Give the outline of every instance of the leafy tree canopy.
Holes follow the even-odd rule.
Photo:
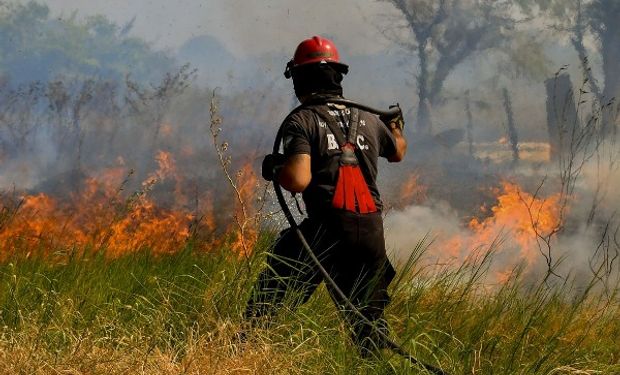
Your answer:
[[[134,80],[146,82],[161,79],[162,75],[174,68],[174,60],[163,52],[154,51],[146,41],[127,35],[133,23],[120,27],[103,16],[91,16],[82,21],[77,19],[76,12],[66,18],[56,18],[51,16],[49,8],[45,5],[32,1],[26,4],[9,3],[0,5],[0,77],[13,83],[19,83],[33,81],[48,81],[60,76],[96,76],[107,79],[120,80],[130,73]]]

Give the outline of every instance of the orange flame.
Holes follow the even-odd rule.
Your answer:
[[[508,231],[509,241],[517,245],[520,250],[519,257],[532,264],[537,260],[538,238],[547,236],[560,225],[560,216],[559,193],[545,199],[533,196],[523,191],[515,184],[504,182],[502,186],[502,192],[498,197],[498,204],[491,209],[493,215],[482,221],[474,219],[468,224],[475,233],[481,243],[490,244],[503,230]]]
[[[519,186],[508,182],[503,182],[501,188],[497,192],[497,204],[490,209],[491,215],[483,220],[472,219],[469,223],[467,232],[448,239],[440,243],[440,248],[444,249],[444,255],[453,258],[465,258],[475,249],[485,249],[498,239],[503,238],[505,241],[500,249],[503,255],[509,258],[510,267],[520,261],[525,261],[529,266],[535,263],[540,259],[539,248],[539,239],[550,235],[560,227],[560,214],[559,193],[546,198],[537,197],[521,190]],[[510,275],[509,271],[503,270],[498,273],[498,279],[507,279]]]
[[[190,226],[196,215],[183,206],[187,199],[181,193],[181,179],[177,172],[174,158],[168,153],[161,151],[155,156],[159,167],[142,183],[143,189],[126,199],[121,198],[121,193],[124,176],[129,175],[125,167],[113,168],[96,173],[85,180],[79,193],[72,194],[68,200],[60,201],[43,193],[21,197],[21,204],[17,212],[11,219],[4,223],[0,231],[0,245],[4,248],[3,257],[22,249],[35,249],[47,254],[57,250],[76,248],[83,248],[88,245],[104,250],[111,256],[115,256],[144,248],[148,248],[157,253],[177,251],[190,236]],[[169,179],[175,180],[174,208],[158,207],[149,195],[150,190],[155,184]]]
[[[420,183],[418,174],[410,174],[408,178],[405,182],[401,187],[400,192],[400,197],[405,205],[414,204],[419,204],[427,200],[427,194],[428,188]]]
[[[257,194],[257,176],[251,164],[248,161],[238,172],[236,178],[236,183],[238,196],[235,205],[235,219],[237,226],[235,233],[235,238],[231,246],[233,251],[237,254],[247,256],[252,250],[258,238],[258,221],[257,214],[254,203]]]
[[[124,186],[130,174],[120,158],[118,167],[92,172],[83,182],[80,189],[66,198],[60,199],[43,193],[21,196],[19,207],[13,215],[0,216],[0,245],[3,249],[0,258],[4,258],[19,251],[34,249],[40,253],[50,255],[59,250],[83,249],[89,247],[100,250],[113,257],[146,248],[156,253],[165,253],[179,250],[192,235],[196,234],[202,241],[200,247],[211,250],[216,240],[213,236],[217,226],[214,203],[211,193],[200,199],[197,194],[190,199],[184,191],[189,186],[178,170],[174,155],[160,150],[155,156],[158,167],[142,182],[140,191],[127,196]],[[252,250],[258,237],[259,223],[256,203],[257,177],[251,164],[247,162],[236,176],[237,198],[233,213],[237,225],[227,227],[232,239],[231,248],[237,255],[248,255]],[[158,186],[170,197],[158,205],[154,197]],[[5,201],[5,212],[11,207],[10,201]],[[194,152],[188,147],[187,153]]]

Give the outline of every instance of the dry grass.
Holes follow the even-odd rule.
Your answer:
[[[348,338],[348,332],[323,287],[303,306],[295,311],[285,308],[267,327],[249,329],[246,342],[239,341],[237,334],[243,329],[241,316],[256,273],[261,268],[265,249],[270,243],[269,237],[263,237],[255,254],[248,259],[230,258],[228,249],[207,253],[194,251],[191,247],[177,253],[160,256],[140,252],[111,260],[97,255],[78,257],[59,264],[36,258],[14,259],[0,265],[0,373],[45,374],[416,374],[425,372],[387,351],[378,358],[362,360]],[[612,374],[620,372],[620,347],[616,344],[620,333],[620,306],[616,289],[612,294],[597,292],[597,288],[577,289],[565,285],[552,288],[518,279],[495,289],[483,288],[476,277],[485,265],[471,264],[460,269],[426,274],[417,269],[415,259],[398,271],[401,276],[391,287],[393,300],[386,312],[394,337],[421,360],[441,366],[452,374]]]

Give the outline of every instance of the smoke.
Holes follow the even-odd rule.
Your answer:
[[[142,0],[127,2],[116,0],[98,3],[75,0],[46,0],[55,13],[70,16],[76,8],[81,16],[102,14],[122,25],[137,16],[131,33],[155,44],[158,48],[175,49],[193,37],[204,35],[214,36],[230,51],[239,58],[255,57],[266,52],[291,52],[300,40],[316,35],[333,36],[349,54],[374,53],[386,48],[386,42],[371,21],[377,14],[388,11],[390,7],[373,0],[356,1],[352,0],[336,1],[322,0],[310,2],[299,0],[281,0],[257,3],[240,0],[206,2],[198,0],[185,0],[174,2],[159,0]],[[342,22],[344,16],[348,22]]]
[[[462,221],[455,210],[446,202],[438,202],[437,204],[425,206],[417,205],[412,205],[400,210],[389,211],[385,219],[386,247],[397,263],[406,261],[411,252],[418,243],[424,240],[431,243],[428,251],[438,258],[454,255],[449,253],[446,249],[439,249],[435,240],[443,238],[453,238],[457,236],[465,236],[467,232],[463,227]]]
[[[154,188],[159,203],[174,207],[175,203],[190,211],[208,196],[214,196],[216,206],[231,197],[208,131],[212,87],[218,86],[222,132],[217,147],[226,143],[233,173],[247,164],[257,170],[262,155],[269,152],[278,125],[293,105],[292,85],[281,76],[284,65],[300,41],[316,33],[333,38],[352,71],[344,80],[345,96],[379,107],[399,101],[405,113],[411,149],[405,162],[382,169],[382,194],[393,207],[386,216],[387,245],[397,262],[405,260],[418,242],[425,238],[431,242],[427,254],[429,262],[461,262],[477,249],[487,249],[499,238],[494,271],[501,272],[522,261],[537,272],[545,270],[545,245],[535,239],[521,242],[524,231],[492,208],[501,207],[502,180],[512,181],[525,193],[533,194],[541,180],[548,177],[539,199],[548,199],[557,193],[557,172],[548,157],[549,149],[545,126],[544,85],[518,76],[500,78],[499,51],[484,50],[459,64],[447,77],[440,99],[432,109],[434,131],[458,130],[424,138],[412,132],[416,110],[416,77],[419,61],[412,49],[397,48],[382,36],[388,18],[376,17],[386,12],[385,3],[375,1],[309,2],[280,0],[267,3],[182,1],[180,5],[158,1],[84,3],[71,0],[48,0],[54,14],[67,14],[78,8],[82,17],[102,13],[122,25],[137,15],[129,34],[149,40],[150,45],[110,36],[123,51],[142,51],[142,60],[107,65],[142,66],[154,56],[175,56],[198,67],[200,80],[188,70],[161,77],[159,82],[115,82],[107,87],[105,80],[87,75],[93,70],[76,72],[76,78],[58,78],[67,88],[67,97],[54,94],[52,82],[44,82],[35,105],[25,95],[12,95],[8,87],[0,96],[1,187],[7,191],[13,186],[32,193],[61,191],[65,196],[79,191],[84,177],[105,175],[102,171],[112,167],[135,171],[124,195],[138,190],[158,166],[155,158],[161,152],[171,153],[183,182],[170,178]],[[584,166],[567,206],[564,226],[551,243],[553,260],[564,258],[561,271],[565,274],[576,269],[586,275],[593,263],[609,260],[615,250],[613,239],[620,199],[617,145],[606,145]],[[511,166],[510,146],[497,140],[506,136],[503,124],[507,122],[498,88],[508,86],[513,98],[514,125],[519,134],[519,165]],[[414,170],[425,187],[411,197],[424,202],[399,202],[403,184]],[[576,55],[569,44],[552,47],[551,64],[563,64]],[[459,137],[467,125],[465,92],[469,92],[473,156]],[[112,58],[102,53],[98,66],[106,66]],[[517,221],[527,228],[527,214]],[[154,45],[168,50],[164,52],[149,49]],[[40,71],[47,66],[31,61]],[[56,20],[52,18],[44,20],[54,27]],[[97,31],[87,33],[96,41]],[[109,56],[134,55],[114,52]],[[123,29],[110,24],[109,30]],[[65,21],[76,26],[81,21]]]
[[[548,275],[548,271],[560,279],[571,278],[579,285],[586,285],[594,279],[608,280],[618,276],[620,257],[620,221],[618,216],[620,209],[620,191],[616,188],[620,182],[620,152],[614,142],[604,142],[578,171],[574,189],[568,189],[566,199],[562,199],[562,186],[555,162],[545,162],[545,168],[535,168],[533,163],[524,163],[504,176],[516,182],[496,191],[496,200],[486,200],[488,207],[470,221],[472,212],[464,212],[453,207],[459,199],[437,202],[432,200],[390,211],[385,218],[386,244],[396,263],[405,262],[416,245],[423,240],[428,245],[424,258],[428,264],[460,264],[472,254],[492,249],[494,253],[488,279],[498,281],[517,266],[523,265],[525,274],[533,281]],[[460,187],[459,195],[465,190]]]
[[[2,161],[2,167],[0,175],[0,187],[6,190],[13,188],[22,189],[32,189],[44,179],[48,176],[49,171],[56,170],[66,170],[66,167],[53,163],[58,160],[59,152],[57,145],[50,141],[51,137],[47,129],[34,134],[31,141],[28,146],[37,152],[27,152],[18,157],[12,157],[5,155]]]
[[[581,196],[578,202],[582,203],[582,210],[590,197],[590,202],[598,200],[601,201],[596,204],[603,215],[608,216],[620,210],[620,189],[616,188],[620,185],[620,149],[617,142],[608,141],[600,145],[599,148],[586,165],[583,171],[583,179],[579,180],[578,188]]]

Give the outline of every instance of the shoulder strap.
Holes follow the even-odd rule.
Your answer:
[[[354,145],[356,145],[356,140],[359,121],[359,111],[358,109],[354,107],[350,107],[349,127],[348,134],[348,142]]]

